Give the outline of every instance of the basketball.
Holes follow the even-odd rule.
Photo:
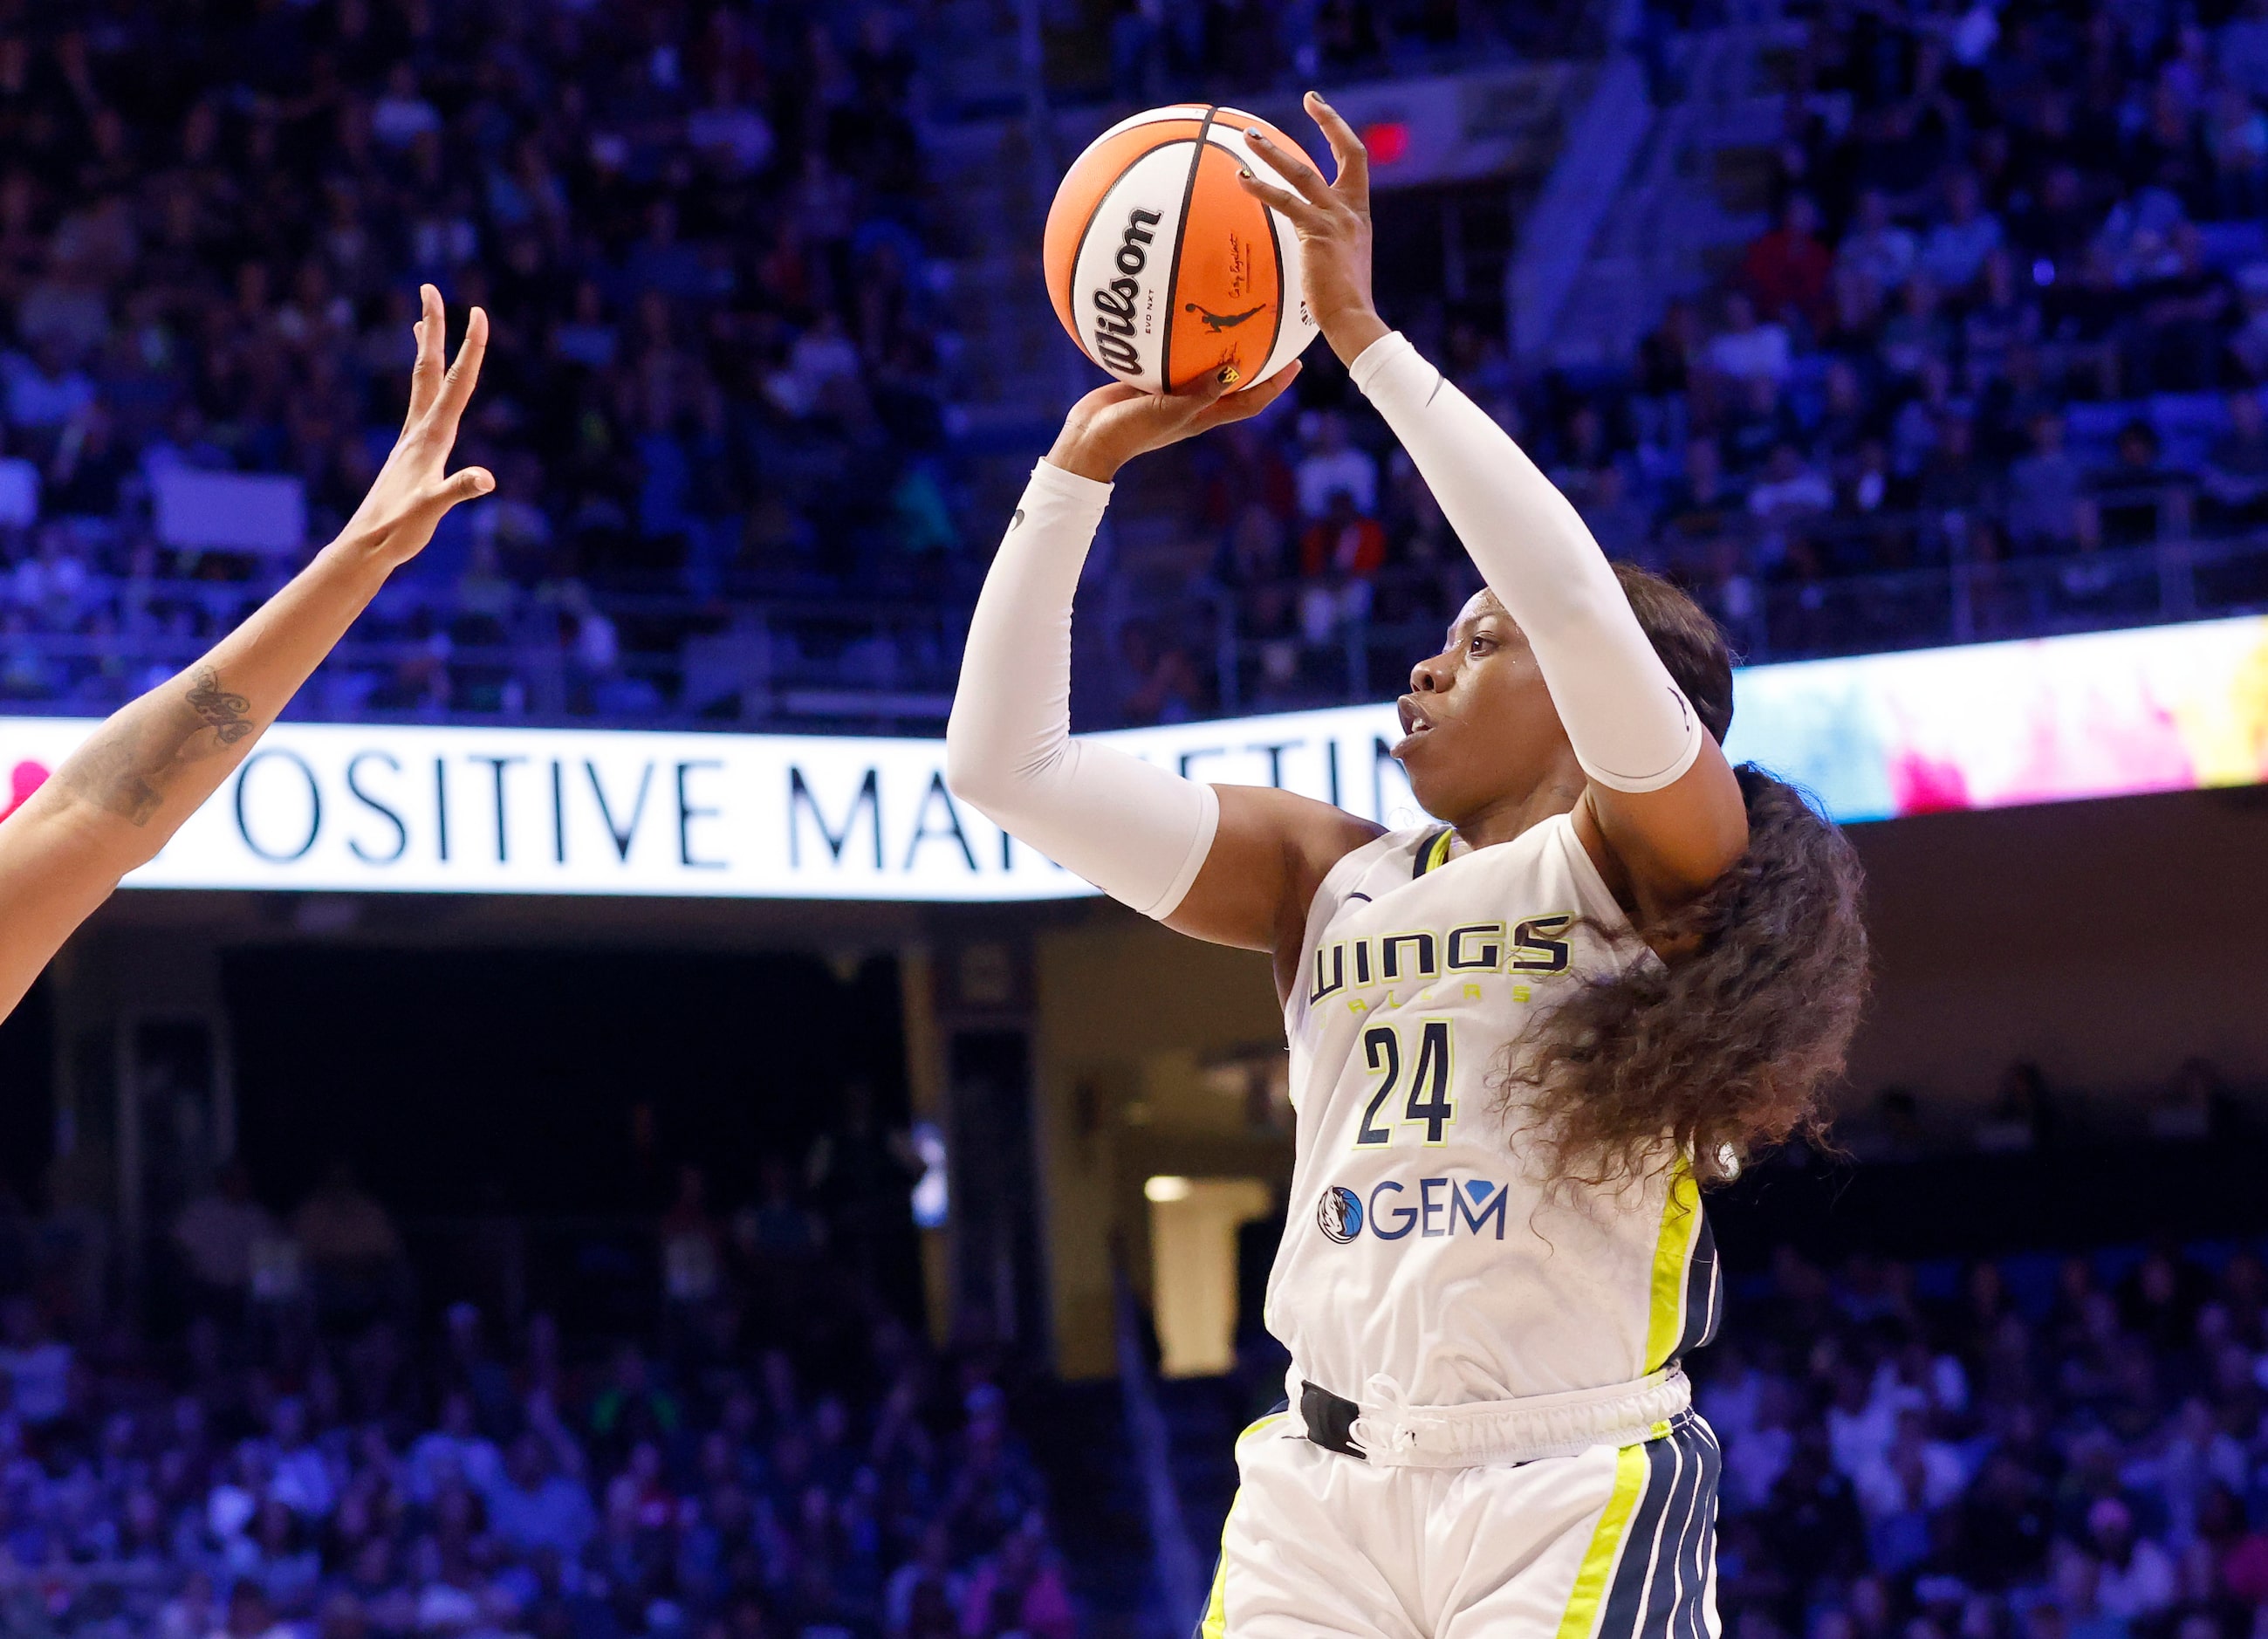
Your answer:
[[[1071,166],[1052,202],[1044,233],[1042,266],[1057,316],[1087,358],[1119,379],[1150,392],[1177,390],[1211,375],[1240,390],[1266,380],[1299,355],[1318,332],[1301,299],[1299,245],[1291,222],[1239,186],[1238,172],[1250,166],[1263,180],[1282,181],[1253,151],[1243,134],[1256,125],[1286,152],[1301,151],[1281,130],[1235,108],[1183,103],[1125,119],[1100,136]]]

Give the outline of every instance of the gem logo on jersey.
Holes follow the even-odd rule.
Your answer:
[[[1325,1189],[1319,1201],[1316,1214],[1319,1226],[1325,1236],[1336,1244],[1348,1244],[1360,1234],[1365,1216],[1362,1200],[1352,1191],[1340,1185]]]
[[[1373,1238],[1393,1243],[1415,1234],[1422,1239],[1481,1235],[1486,1229],[1498,1242],[1504,1238],[1508,1192],[1504,1185],[1491,1179],[1432,1177],[1417,1179],[1411,1186],[1389,1178],[1372,1186],[1367,1201],[1345,1186],[1328,1186],[1318,1203],[1317,1222],[1324,1235],[1336,1244],[1350,1244],[1367,1229]]]

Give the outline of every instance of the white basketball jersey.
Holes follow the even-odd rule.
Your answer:
[[[1308,916],[1299,978],[1285,1008],[1298,1149],[1287,1227],[1270,1281],[1266,1322],[1293,1356],[1293,1378],[1368,1403],[1396,1392],[1410,1405],[1462,1404],[1602,1386],[1637,1379],[1710,1338],[1722,1305],[1713,1245],[1693,1182],[1684,1173],[1611,1192],[1571,1186],[1547,1192],[1538,1148],[1498,1106],[1491,1080],[1529,1019],[1575,985],[1653,956],[1638,941],[1565,814],[1498,845],[1468,850],[1445,825],[1389,833],[1350,853],[1327,875]]]

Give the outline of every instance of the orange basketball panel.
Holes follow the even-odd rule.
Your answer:
[[[1239,185],[1240,159],[1233,151],[1209,142],[1197,168],[1179,256],[1167,351],[1171,387],[1175,390],[1231,365],[1248,380],[1264,365],[1276,340],[1283,298],[1281,265],[1270,211]]]
[[[1072,166],[1059,185],[1044,228],[1042,251],[1043,274],[1049,294],[1060,321],[1076,340],[1080,335],[1071,311],[1071,285],[1080,243],[1100,203],[1124,171],[1143,155],[1166,143],[1193,140],[1201,128],[1200,121],[1171,119],[1142,123],[1096,142]]]

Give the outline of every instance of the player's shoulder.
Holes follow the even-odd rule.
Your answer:
[[[1454,833],[1452,828],[1435,822],[1381,831],[1350,850],[1338,860],[1323,882],[1322,894],[1337,898],[1360,888],[1417,879],[1446,858],[1447,844]]]

